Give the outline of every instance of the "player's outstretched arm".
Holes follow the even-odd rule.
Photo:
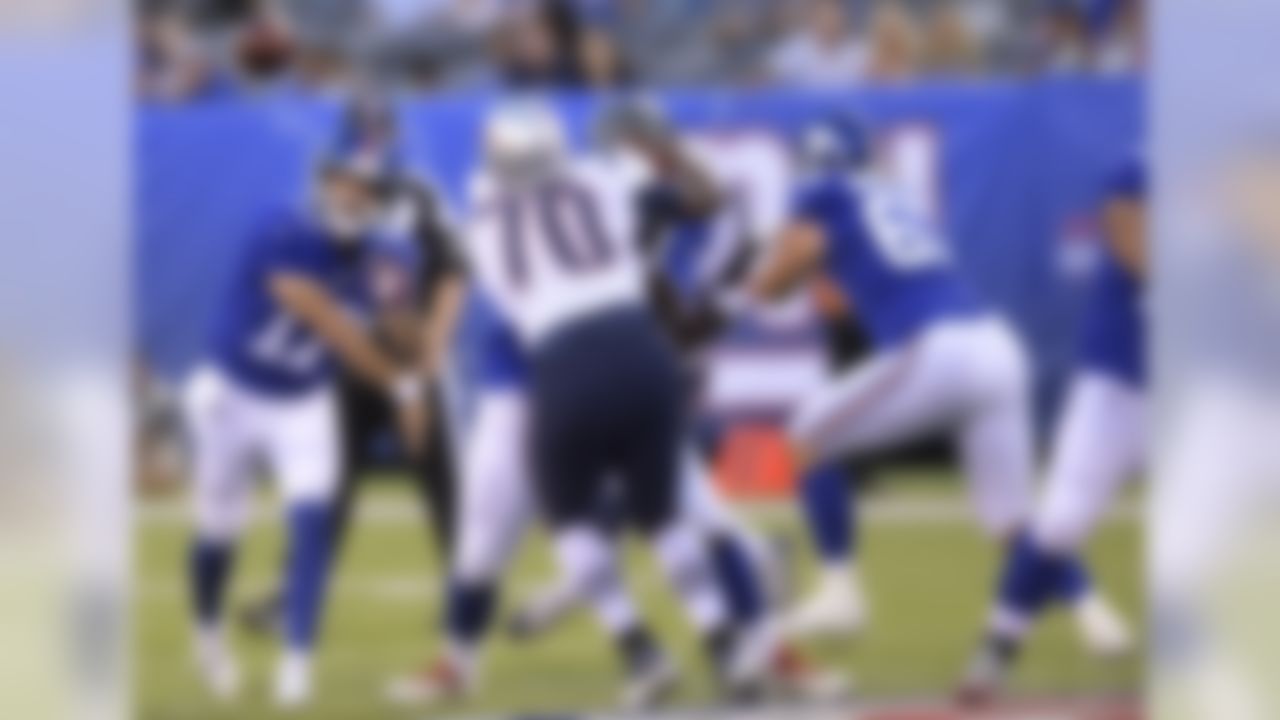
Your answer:
[[[425,317],[422,330],[423,349],[422,354],[423,371],[427,377],[437,377],[442,370],[446,350],[450,345],[454,336],[465,298],[467,281],[461,272],[453,272],[440,281],[428,303],[430,310]]]
[[[374,344],[371,338],[348,316],[323,287],[307,277],[291,273],[278,273],[271,278],[271,292],[282,305],[331,347],[341,362],[371,383],[386,390],[395,402],[400,430],[408,450],[415,455],[421,452],[425,442],[428,419],[423,384],[416,374],[400,368]]]
[[[814,223],[803,220],[795,220],[786,226],[773,246],[749,277],[746,286],[746,292],[750,298],[760,301],[770,301],[780,299],[793,291],[819,267],[825,253],[825,237],[821,228]]]
[[[399,369],[372,341],[362,328],[349,318],[343,309],[320,284],[302,275],[290,273],[277,273],[270,280],[270,291],[282,305],[328,345],[343,363],[368,381],[380,387],[391,389],[402,378]]]

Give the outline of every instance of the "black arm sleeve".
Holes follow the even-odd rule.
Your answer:
[[[429,302],[442,282],[448,278],[467,274],[466,263],[456,243],[456,238],[446,222],[437,197],[433,191],[424,184],[415,182],[411,187],[415,209],[415,221],[414,234],[420,248],[423,260],[418,285],[420,301]]]

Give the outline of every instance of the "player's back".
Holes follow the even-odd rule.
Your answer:
[[[588,157],[564,162],[533,177],[511,178],[486,170],[472,181],[469,200],[470,218],[467,239],[476,276],[501,313],[510,320],[526,347],[537,347],[556,331],[590,316],[619,308],[640,306],[644,301],[643,263],[636,241],[635,195],[638,185],[634,167],[601,158]]]
[[[682,424],[680,373],[674,353],[647,304],[644,268],[636,235],[635,199],[638,183],[635,166],[602,158],[565,160],[518,180],[489,170],[472,182],[469,243],[473,269],[485,293],[514,327],[532,363],[532,418],[535,467],[553,525],[573,522],[593,514],[598,485],[612,471],[620,472],[631,489],[628,506],[641,526],[655,527],[669,518]]]
[[[826,266],[830,274],[847,293],[877,344],[885,348],[903,342],[936,320],[976,313],[982,306],[974,292],[961,276],[945,239],[923,214],[913,208],[891,183],[871,173],[828,172],[804,184],[796,199],[795,215],[820,227],[826,238]]]

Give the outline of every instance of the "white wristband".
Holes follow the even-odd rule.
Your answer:
[[[389,387],[389,392],[393,400],[399,405],[421,402],[424,394],[424,383],[419,375],[412,373],[405,373],[398,376]]]

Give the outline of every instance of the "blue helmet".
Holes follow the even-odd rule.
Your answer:
[[[376,144],[392,147],[400,143],[400,127],[394,106],[387,96],[370,92],[366,92],[357,96],[347,103],[340,118],[339,141],[346,144]]]
[[[319,172],[325,177],[340,175],[355,178],[367,184],[378,194],[390,196],[404,177],[402,158],[394,147],[373,143],[352,142],[344,139],[324,153],[319,164]]]
[[[873,137],[870,127],[863,118],[851,112],[839,112],[826,115],[806,125],[800,137],[799,152],[802,159],[808,165],[824,168],[856,168],[869,163],[872,157]]]

